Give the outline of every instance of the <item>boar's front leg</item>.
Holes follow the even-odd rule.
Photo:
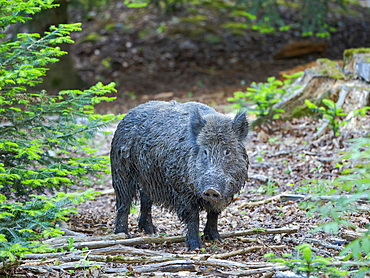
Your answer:
[[[207,220],[204,232],[205,239],[213,241],[218,240],[221,242],[222,242],[222,240],[220,234],[219,234],[217,225],[219,212],[211,211],[207,211]]]
[[[202,249],[204,247],[203,246],[199,232],[199,210],[198,206],[193,205],[195,206],[190,206],[180,213],[179,216],[187,226],[186,243],[187,248],[190,250]]]

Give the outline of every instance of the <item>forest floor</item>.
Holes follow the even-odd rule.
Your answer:
[[[142,250],[151,250],[158,253],[185,255],[209,255],[211,259],[232,251],[253,247],[249,252],[225,256],[226,263],[215,262],[209,265],[201,263],[191,270],[184,268],[168,270],[155,267],[142,273],[142,266],[154,267],[149,262],[145,263],[106,263],[98,270],[87,270],[75,273],[80,275],[96,271],[107,277],[117,277],[120,271],[133,271],[132,276],[188,277],[233,277],[233,271],[235,277],[241,266],[233,266],[232,262],[255,265],[252,269],[263,267],[267,260],[263,255],[272,252],[281,257],[284,253],[294,253],[295,246],[305,243],[311,244],[316,255],[335,258],[349,241],[347,228],[342,227],[337,235],[311,231],[321,223],[330,219],[321,220],[315,213],[309,212],[304,205],[299,205],[298,199],[284,198],[278,196],[314,194],[323,190],[324,186],[313,182],[314,179],[333,179],[339,175],[339,170],[336,166],[340,155],[348,146],[347,139],[365,136],[370,126],[370,114],[366,118],[361,118],[358,126],[363,127],[356,130],[343,130],[341,136],[334,141],[329,133],[317,139],[311,138],[322,122],[308,118],[282,123],[274,133],[269,135],[260,130],[251,132],[247,149],[250,159],[249,179],[245,187],[232,204],[223,211],[219,219],[219,232],[224,233],[239,231],[283,229],[275,234],[259,234],[247,236],[236,236],[224,239],[223,243],[204,241],[204,250],[190,252],[186,250],[185,242],[175,243],[164,242],[158,243],[138,244],[133,247]],[[115,204],[115,196],[109,192],[111,185],[110,177],[97,181],[95,189],[107,193],[79,206],[77,215],[72,216],[68,223],[71,230],[91,236],[103,236],[114,232]],[[158,233],[155,237],[170,237],[184,235],[184,226],[175,215],[154,205],[153,212],[153,220],[158,229]],[[137,203],[133,209],[129,219],[129,233],[132,238],[148,237],[138,230],[137,221],[140,214],[140,207]],[[116,126],[112,126],[106,130],[112,132],[108,135],[101,135],[93,142],[102,154],[108,154],[111,137]],[[370,223],[370,217],[367,211],[362,214],[351,214],[348,219],[359,229],[365,229]],[[206,214],[203,212],[200,217],[201,231],[204,227]],[[250,277],[262,277],[266,271],[260,273],[244,275]],[[117,255],[137,257],[118,250]],[[271,201],[266,203],[257,203],[272,197]]]

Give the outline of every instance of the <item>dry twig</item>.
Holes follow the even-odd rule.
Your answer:
[[[268,203],[274,200],[278,200],[280,199],[280,195],[277,195],[260,201],[254,202],[250,202],[242,204],[238,206],[237,205],[237,209],[241,209],[247,207],[251,207],[260,206]]]

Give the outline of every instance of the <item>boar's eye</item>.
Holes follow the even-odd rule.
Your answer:
[[[208,156],[208,151],[205,149],[204,148],[203,155],[206,160]]]
[[[224,155],[226,156],[231,154],[231,150],[230,149],[226,149],[225,151],[224,149]]]

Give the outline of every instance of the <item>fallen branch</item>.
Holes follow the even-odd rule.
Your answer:
[[[112,188],[113,189],[109,189],[102,191],[94,196],[98,197],[108,195],[114,195],[115,193],[114,189]]]
[[[90,237],[84,236],[65,236],[53,238],[43,241],[44,244],[54,245],[63,244],[67,244],[69,243],[69,239],[72,238],[74,243],[81,242],[88,242],[106,240],[115,240],[126,239],[129,237],[124,233],[121,233],[117,234],[112,234],[101,236],[94,236]]]
[[[171,261],[155,264],[148,265],[134,269],[138,273],[140,273],[152,271],[157,271],[155,270],[150,270],[153,269],[157,269],[157,267],[159,267],[173,265],[191,264],[203,266],[209,266],[218,267],[233,268],[237,267],[238,268],[255,268],[253,269],[264,267],[270,267],[274,266],[274,264],[266,263],[255,263],[257,262],[249,263],[244,263],[233,261],[228,260],[214,259],[211,258],[207,260],[198,260],[194,259],[186,260],[181,260]]]
[[[253,179],[258,180],[263,182],[267,182],[268,181],[268,177],[262,175],[256,174],[249,174],[248,177],[249,179]]]
[[[186,269],[186,271],[196,271],[194,264],[192,264],[185,260],[180,260],[182,261],[178,261],[174,262],[175,261],[161,263],[157,264],[148,265],[140,267],[138,267],[134,269],[134,273],[140,274],[141,273],[151,272],[158,271],[168,272],[168,271],[176,269],[175,271],[182,271],[178,269]]]
[[[185,241],[185,236],[174,236],[172,237],[140,237],[128,239],[108,240],[91,241],[81,242],[77,242],[73,244],[73,247],[77,249],[89,248],[90,249],[95,249],[112,246],[120,244],[129,246],[147,244],[162,244],[166,242],[171,243],[179,243]],[[221,238],[226,238],[251,235],[262,234],[297,233],[299,227],[294,227],[290,228],[286,227],[287,228],[269,229],[253,229],[244,231],[240,231],[225,233],[220,234]],[[66,249],[68,244],[56,244],[49,247],[51,248]]]
[[[303,238],[299,239],[302,240],[304,242],[310,242],[321,245],[322,246],[327,248],[334,249],[340,251],[342,251],[344,248],[340,246],[331,244],[326,242],[323,242],[317,239],[309,238],[305,238],[301,239]]]
[[[229,260],[217,259],[209,258],[209,259],[204,261],[196,260],[192,260],[193,263],[199,265],[205,266],[224,267],[230,268],[231,267],[244,268],[248,268],[249,267],[247,263],[245,263],[234,261]]]
[[[258,240],[258,238],[252,238],[238,237],[237,239],[242,242],[250,242],[248,243],[253,242],[257,242]]]
[[[5,273],[3,272],[10,268],[17,268],[19,266],[20,262],[17,260],[13,261],[9,260],[4,261],[6,262],[0,262],[0,273]]]
[[[242,204],[238,206],[237,205],[237,209],[241,209],[247,207],[251,207],[260,206],[268,203],[274,200],[278,200],[280,199],[280,195],[275,195],[277,196],[270,197],[270,198],[255,202],[249,202]]]
[[[298,232],[299,228],[296,226],[290,228],[288,227],[272,229],[252,229],[244,231],[237,231],[233,232],[223,233],[220,234],[222,238],[228,238],[233,237],[244,236],[260,234],[280,234],[285,233],[290,234]]]
[[[303,241],[302,240],[290,237],[286,237],[282,239],[284,240],[282,241],[288,242],[290,241],[297,245],[299,245],[305,242]],[[321,252],[328,256],[332,256],[333,255],[329,252],[325,250],[320,249],[315,247],[311,247],[311,251],[312,250],[316,252]]]
[[[103,255],[122,254],[126,254],[144,256],[157,256],[166,255],[170,253],[159,252],[146,249],[133,248],[128,246],[119,245],[115,245],[104,248],[96,249],[89,250],[89,254],[94,255],[105,254]],[[70,252],[49,253],[35,254],[26,254],[24,259],[29,260],[51,259],[63,257],[76,255],[80,255],[88,251],[82,251],[78,250],[80,251]]]
[[[264,273],[279,270],[288,270],[289,268],[285,266],[277,265],[276,266],[261,268],[249,270],[231,271],[221,271],[222,274],[232,276],[249,276],[251,275]]]
[[[62,270],[60,269],[55,269],[54,266],[50,266],[42,265],[44,266],[30,265],[26,265],[21,267],[28,271],[34,273],[38,274],[42,274],[41,278],[46,276],[46,274],[56,274],[57,270]],[[40,277],[40,275],[37,276]]]
[[[367,202],[365,201],[369,202],[369,198],[367,194],[365,194],[360,197],[353,195],[342,195],[322,196],[314,196],[309,194],[305,195],[289,194],[281,194],[277,196],[279,196],[281,201],[328,201],[326,202],[332,201],[336,201],[342,199],[347,199],[356,198],[356,201]]]
[[[225,253],[213,255],[211,258],[218,259],[223,259],[243,254],[252,252],[263,249],[279,249],[287,247],[286,245],[281,245],[277,246],[254,246],[237,250]]]
[[[140,257],[136,256],[135,257],[125,256],[115,256],[93,255],[85,256],[81,255],[76,255],[72,256],[69,256],[60,258],[60,261],[67,262],[72,262],[89,259],[90,261],[101,262],[110,263],[108,262],[117,263],[121,263],[134,264],[138,263],[140,264],[155,263],[171,261],[183,259],[182,257],[178,257],[178,259],[175,255],[165,256]]]
[[[352,241],[359,238],[364,236],[364,233],[360,232],[357,232],[349,230],[344,230],[342,234],[342,237],[347,240]]]

